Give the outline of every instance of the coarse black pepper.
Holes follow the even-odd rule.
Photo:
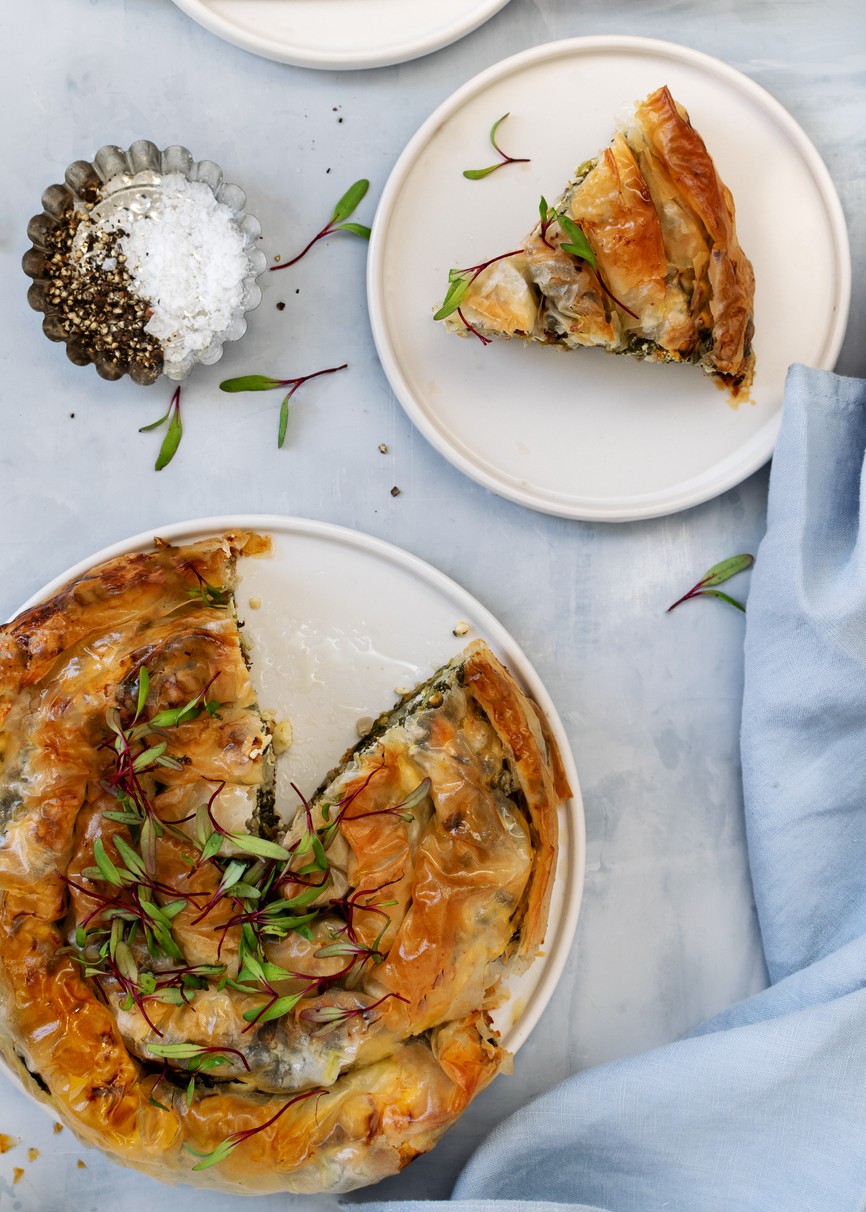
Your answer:
[[[82,210],[69,208],[53,222],[44,226],[39,264],[24,265],[41,287],[40,305],[46,316],[42,327],[49,339],[66,342],[68,357],[80,366],[94,361],[101,376],[114,380],[128,372],[137,383],[152,383],[160,375],[164,359],[159,341],[144,330],[152,311],[149,304],[130,290],[131,277],[125,268],[125,259],[116,246],[124,232],[103,233],[90,222],[89,208]]]

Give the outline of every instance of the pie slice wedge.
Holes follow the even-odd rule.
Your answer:
[[[460,335],[489,340],[514,338],[572,349],[589,345],[648,361],[694,363],[736,395],[747,389],[753,377],[754,273],[737,237],[733,197],[719,176],[706,145],[666,86],[641,101],[598,157],[581,165],[553,206],[541,198],[538,221],[521,248],[474,267],[451,271],[448,294],[435,316]]]

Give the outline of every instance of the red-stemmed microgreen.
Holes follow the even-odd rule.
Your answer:
[[[409,1004],[409,999],[394,992],[385,994],[376,1000],[363,1006],[353,1007],[324,1006],[308,1007],[301,1010],[298,1017],[303,1021],[317,1026],[318,1030],[311,1032],[313,1036],[325,1034],[337,1026],[341,1026],[355,1018],[361,1018],[368,1026],[377,1016],[372,1013],[387,1001],[394,999]]]
[[[352,184],[336,205],[328,222],[309,242],[302,251],[290,260],[270,266],[271,271],[284,269],[294,265],[302,259],[317,242],[338,231],[345,231],[365,239],[370,238],[370,228],[361,224],[345,222],[356,209],[368,191],[370,181],[361,179]]]
[[[318,1097],[327,1093],[323,1087],[317,1087],[296,1095],[290,1099],[270,1118],[256,1127],[232,1133],[208,1154],[200,1154],[187,1143],[183,1146],[195,1156],[201,1159],[192,1169],[196,1171],[201,1171],[222,1162],[244,1141],[272,1126],[292,1106],[311,1097]]]
[[[478,180],[486,177],[509,164],[530,162],[529,158],[515,158],[504,152],[498,144],[496,138],[498,127],[509,117],[509,113],[505,113],[493,124],[489,135],[490,143],[500,158],[499,162],[481,169],[471,169],[463,171],[463,177],[472,180]]]
[[[522,254],[523,250],[518,249],[492,258],[479,264],[463,269],[453,269],[449,271],[449,287],[442,305],[434,315],[434,320],[439,321],[458,311],[469,288],[482,272],[497,262]]]
[[[666,613],[669,613],[684,602],[696,597],[712,597],[717,598],[733,606],[740,611],[745,612],[745,605],[714,587],[754,565],[754,557],[749,554],[741,554],[729,558],[715,565],[684,595],[667,608]]]
[[[397,878],[372,889],[364,889],[348,890],[342,897],[330,899],[329,906],[342,917],[345,923],[342,930],[352,942],[357,941],[355,926],[355,914],[359,912],[369,912],[385,918],[387,927],[392,919],[383,910],[399,903],[393,899],[372,904],[369,900],[361,905],[360,898],[374,896],[385,888],[397,883]]]
[[[180,443],[183,431],[180,408],[181,388],[179,384],[174,391],[167,412],[156,421],[140,428],[139,433],[147,432],[158,428],[168,421],[168,427],[158,454],[154,470],[159,471],[170,463],[176,452]]]
[[[198,583],[197,587],[187,590],[187,597],[201,599],[204,605],[214,609],[222,609],[228,606],[231,600],[231,592],[224,587],[210,585],[201,575],[192,563],[188,563],[184,566],[192,572]]]
[[[220,382],[220,390],[227,392],[262,391],[290,387],[281,404],[278,428],[278,448],[282,448],[287,430],[289,401],[301,385],[320,376],[332,374],[347,368],[348,364],[344,363],[340,365],[295,378],[277,379],[261,375],[242,376]]]
[[[206,1046],[183,1042],[154,1044],[148,1042],[145,1046],[150,1054],[166,1060],[188,1060],[187,1071],[195,1073],[230,1063],[232,1055],[239,1060],[248,1073],[251,1067],[244,1054],[238,1049],[225,1046]]]
[[[430,777],[425,777],[403,802],[394,805],[369,811],[350,814],[348,810],[357,792],[342,807],[334,821],[330,823],[330,829],[346,821],[366,819],[376,816],[386,815],[393,816],[408,823],[414,821],[412,810],[422,803],[430,793],[432,786]]]

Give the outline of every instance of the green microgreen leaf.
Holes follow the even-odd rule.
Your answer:
[[[118,852],[123,859],[129,871],[134,874],[141,876],[146,874],[144,863],[141,858],[131,846],[125,841],[123,837],[118,834],[113,839]]]
[[[168,410],[165,415],[154,422],[140,428],[139,432],[147,432],[158,428],[168,420],[169,424],[155,463],[155,470],[162,470],[171,461],[179,446],[183,432],[180,409],[181,389],[178,385],[172,395]]]
[[[741,554],[727,559],[713,566],[700,581],[701,585],[705,587],[721,584],[738,573],[752,567],[755,558],[749,554]]]
[[[169,408],[163,416],[154,422],[139,428],[139,433],[149,432],[158,428],[168,420],[173,406],[170,404]]]
[[[262,375],[247,375],[223,381],[219,385],[219,389],[225,392],[262,391],[272,389],[281,386],[282,381]]]
[[[115,917],[112,921],[108,942],[108,954],[112,960],[116,960],[116,952],[118,944],[123,940],[123,929],[124,923],[119,917]]]
[[[293,393],[290,392],[286,394],[281,403],[278,427],[278,448],[282,449],[285,439],[289,416],[289,401]]]
[[[497,163],[481,169],[464,170],[462,175],[466,178],[472,180],[479,180],[491,174],[504,166],[507,161],[501,161]]]
[[[282,903],[276,902],[283,907],[292,908],[302,908],[308,905],[314,901],[322,894],[325,884],[320,887],[312,886],[307,888],[302,892],[290,898],[285,899]]]
[[[276,999],[264,1008],[251,1008],[244,1012],[243,1016],[245,1021],[258,1024],[262,1024],[284,1016],[292,1011],[303,996],[303,992]]]
[[[167,742],[160,742],[160,743],[143,751],[133,762],[133,768],[136,773],[140,772],[148,766],[153,763],[164,753],[167,748]]]
[[[135,720],[141,713],[146,701],[149,689],[149,675],[146,667],[142,666],[139,673],[139,682]]]
[[[556,216],[560,226],[568,238],[568,241],[561,244],[562,250],[582,259],[596,269],[597,263],[596,256],[590,244],[581,227],[566,215],[561,213]]]
[[[154,994],[154,999],[163,1004],[181,1006],[185,1004],[184,999],[180,990],[176,988],[166,988]]]
[[[220,887],[224,893],[239,882],[246,869],[246,865],[241,862],[233,860],[227,866],[220,882]]]
[[[357,208],[369,189],[369,180],[361,179],[351,185],[335,206],[330,221],[329,226],[343,223]]]
[[[140,814],[131,812],[123,812],[107,810],[101,814],[105,819],[124,824],[140,825],[142,822]]]
[[[351,222],[341,224],[333,229],[337,231],[346,231],[356,235],[363,239],[369,240],[371,235],[371,227],[364,225]]]
[[[141,828],[140,841],[141,853],[147,873],[153,875],[156,870],[157,860],[156,852],[157,834],[157,826],[153,816],[148,816]]]
[[[463,300],[473,279],[461,275],[459,271],[451,270],[449,274],[449,287],[442,305],[434,315],[434,320],[439,321],[456,312]]]
[[[99,871],[103,879],[114,886],[121,886],[123,881],[117,868],[107,854],[102,840],[99,836],[94,843],[94,857]]]
[[[85,948],[87,941],[87,931],[82,925],[77,925],[75,932],[75,944],[81,949]]]
[[[219,852],[222,844],[222,836],[216,832],[213,832],[203,845],[201,855],[201,861],[203,862],[208,860]]]
[[[171,728],[196,718],[201,712],[200,696],[197,695],[182,707],[174,709],[167,709],[154,715],[146,724],[151,728]]]
[[[246,899],[255,899],[260,898],[261,894],[260,890],[256,887],[248,882],[238,880],[231,888],[232,895]]]
[[[225,836],[235,847],[245,852],[265,858],[275,859],[281,861],[288,861],[291,857],[290,852],[275,842],[253,835],[229,833]]]
[[[744,613],[746,608],[744,604],[719,590],[709,589],[701,591],[701,594],[695,596],[708,596],[717,598],[726,602]]]
[[[328,867],[328,862],[323,844],[318,836],[313,835],[312,840],[312,849],[316,867],[325,872]]]
[[[114,961],[122,975],[131,981],[137,982],[139,971],[131,950],[127,943],[121,940],[117,944],[115,950]]]
[[[200,1157],[200,1161],[192,1167],[193,1171],[201,1171],[220,1163],[231,1154],[240,1142],[231,1138],[227,1138],[208,1154],[204,1155],[199,1154],[186,1143],[184,1147],[195,1156]]]
[[[176,1059],[186,1059],[206,1054],[208,1048],[190,1043],[179,1043],[153,1044],[148,1042],[145,1047],[152,1055],[163,1058]]]
[[[172,460],[179,446],[182,436],[182,424],[179,413],[176,412],[170,423],[155,464],[155,470],[159,471],[165,468]]]

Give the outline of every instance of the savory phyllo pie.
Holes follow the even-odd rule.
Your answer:
[[[733,198],[718,174],[703,140],[664,86],[638,104],[608,146],[597,158],[583,163],[553,205],[541,198],[538,221],[521,248],[468,268],[451,271],[448,293],[436,316],[461,335],[474,335],[482,340],[515,337],[569,349],[590,345],[651,361],[694,363],[736,393],[749,385],[753,372],[754,271],[737,238]]]
[[[266,551],[267,539],[236,532],[189,546],[158,545],[98,566],[0,630],[0,1043],[7,1062],[31,1091],[83,1140],[160,1179],[199,1183],[240,1193],[344,1191],[394,1173],[432,1146],[507,1059],[489,1015],[506,995],[505,981],[533,960],[543,939],[557,852],[557,810],[569,789],[545,719],[483,642],[476,643],[380,717],[309,798],[275,804],[273,724],[258,707],[233,595],[237,557]]]

